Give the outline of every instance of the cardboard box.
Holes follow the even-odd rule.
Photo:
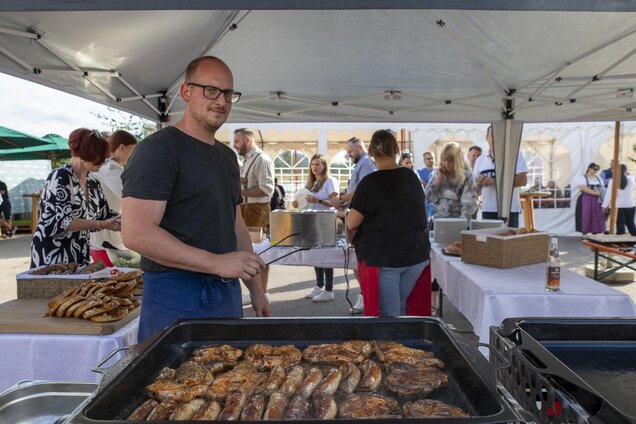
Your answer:
[[[545,232],[539,232],[507,236],[500,235],[509,228],[493,228],[489,229],[462,231],[462,262],[498,268],[507,268],[538,263],[547,262],[548,256],[550,235]]]
[[[264,240],[265,236],[261,227],[247,227],[250,235],[251,241],[253,243],[260,243]]]

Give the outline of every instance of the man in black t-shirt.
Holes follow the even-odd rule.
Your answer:
[[[265,298],[258,276],[266,264],[253,253],[249,234],[242,218],[239,206],[241,199],[238,164],[234,152],[228,147],[215,139],[215,134],[227,118],[233,103],[239,100],[240,93],[233,91],[233,76],[226,64],[218,58],[207,56],[196,59],[188,65],[180,94],[186,106],[183,118],[172,127],[168,127],[148,137],[136,148],[123,173],[122,234],[124,245],[142,255],[140,266],[144,272],[144,293],[137,341],[143,341],[179,318],[242,317],[240,277],[249,290],[256,316],[271,316],[271,307]]]
[[[13,227],[12,222],[12,206],[9,197],[8,189],[6,183],[0,180],[0,194],[2,198],[2,202],[0,205],[0,212],[3,216],[3,219],[0,219],[0,225],[6,229],[6,237],[12,237],[15,233],[18,227]]]

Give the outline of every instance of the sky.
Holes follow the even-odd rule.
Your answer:
[[[41,136],[52,133],[60,135],[66,138],[75,129],[82,127],[107,131],[111,129],[97,117],[97,113],[113,115],[106,106],[31,82],[0,73],[0,98],[4,99],[0,103],[0,125],[35,136]]]

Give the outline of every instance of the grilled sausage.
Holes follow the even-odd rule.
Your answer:
[[[170,420],[180,421],[191,420],[194,416],[201,408],[206,402],[202,399],[197,398],[190,401],[182,404],[177,407],[171,415]]]
[[[339,389],[344,392],[350,394],[354,392],[358,386],[361,376],[361,372],[357,365],[353,363],[349,362],[341,366],[342,374],[342,378],[340,384]]]
[[[241,420],[254,421],[260,421],[263,414],[265,407],[265,396],[261,393],[257,393],[249,397],[244,406],[243,410],[241,414]]]
[[[314,410],[314,418],[320,420],[335,419],[337,414],[337,405],[333,397],[329,395],[323,394],[314,395],[312,399]]]
[[[151,412],[147,418],[147,421],[164,421],[168,419],[178,404],[175,400],[167,400],[158,404]]]
[[[297,365],[292,368],[287,375],[286,379],[280,389],[283,393],[290,397],[294,394],[297,388],[301,383],[303,381],[304,371],[302,367]]]
[[[318,368],[311,368],[302,383],[298,387],[294,395],[300,395],[307,399],[310,397],[322,379],[322,371]]]
[[[339,385],[342,378],[342,372],[337,368],[331,368],[328,372],[326,377],[319,383],[314,392],[313,396],[322,395],[320,394],[329,395],[333,395],[337,390]]]
[[[290,402],[287,410],[285,415],[285,419],[292,420],[301,420],[309,418],[309,403],[306,397],[302,394],[298,394],[293,397]]]
[[[377,363],[373,360],[367,359],[360,366],[363,373],[357,388],[358,391],[368,392],[372,392],[376,390],[379,386],[382,378],[382,374],[381,369]]]
[[[245,404],[247,397],[245,391],[241,390],[234,390],[227,395],[224,408],[222,410],[217,420],[224,421],[236,420],[238,419]]]
[[[278,391],[273,393],[270,397],[268,405],[264,415],[263,420],[283,420],[286,409],[289,403],[289,398],[286,394],[281,391]]]
[[[192,420],[197,421],[202,420],[209,421],[216,420],[219,415],[221,411],[221,406],[218,402],[214,401],[209,401],[203,405],[199,411],[193,416]]]
[[[279,366],[274,366],[271,370],[268,378],[263,383],[260,387],[261,391],[267,396],[271,396],[271,394],[279,388],[281,384],[285,381],[286,377],[285,371],[283,367]]]
[[[145,420],[153,409],[160,403],[153,399],[148,399],[132,412],[126,420],[133,421],[138,421]]]

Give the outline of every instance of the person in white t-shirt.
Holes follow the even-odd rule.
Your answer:
[[[487,128],[486,139],[489,146],[489,153],[481,156],[477,158],[473,171],[477,184],[477,192],[482,194],[482,219],[499,219],[499,215],[497,202],[496,181],[495,161],[493,144],[492,125]],[[516,166],[514,182],[514,188],[508,225],[510,227],[519,227],[519,213],[521,210],[519,191],[518,187],[524,187],[527,183],[527,165],[520,152],[519,152]]]
[[[636,236],[636,225],[634,221],[636,212],[636,203],[633,197],[632,192],[634,185],[634,178],[627,173],[627,168],[625,164],[620,164],[620,172],[618,180],[618,187],[615,206],[617,210],[616,235],[625,234],[625,228],[626,226],[631,236]],[[609,206],[611,196],[605,195],[602,206],[606,210]],[[608,183],[606,193],[611,193],[613,183],[614,179],[610,179]]]
[[[307,204],[306,208],[314,210],[326,210],[332,208],[330,200],[337,198],[339,183],[334,177],[329,176],[326,158],[320,154],[316,154],[311,158],[310,165],[310,171],[307,183],[305,187],[311,192],[306,198]],[[316,276],[317,284],[305,297],[313,300],[313,302],[325,302],[334,300],[333,287],[333,268],[326,268],[314,267]],[[295,199],[291,204],[295,208],[299,208],[299,202]]]

